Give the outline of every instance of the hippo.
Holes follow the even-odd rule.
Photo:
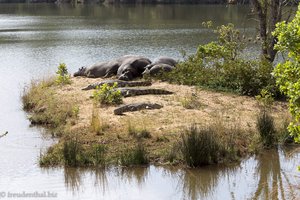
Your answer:
[[[119,58],[112,60],[113,61],[101,62],[97,63],[89,67],[81,67],[78,71],[74,73],[74,77],[79,76],[85,76],[89,78],[96,78],[101,77],[106,78],[117,74],[119,67],[124,64],[133,62],[133,61],[143,57],[135,55],[126,55]],[[148,61],[147,64],[149,64]]]
[[[174,68],[174,66],[167,64],[155,64],[155,65],[150,68],[151,69],[147,68],[146,68],[144,72],[143,71],[142,75],[148,75],[152,76],[158,74],[162,69],[165,72],[169,72],[173,70]]]
[[[156,58],[152,64],[147,65],[145,71],[141,74],[146,75],[144,74],[154,75],[158,73],[162,70],[168,72],[172,70],[176,65],[178,63],[174,59],[169,57],[164,56],[162,57]]]
[[[142,75],[142,73],[147,65],[151,64],[151,61],[147,58],[140,56],[130,56],[122,60],[122,64],[119,68],[117,72],[117,76],[119,80],[121,80],[128,81],[133,79]]]
[[[159,57],[154,60],[154,62],[146,66],[146,68],[150,69],[149,70],[154,66],[158,64],[165,64],[175,67],[177,63],[177,61],[172,58],[164,56],[160,57]]]
[[[85,76],[89,78],[93,78],[104,77],[104,78],[112,76],[116,74],[118,69],[120,65],[117,60],[113,60],[113,61],[104,62],[100,62],[93,65],[89,67],[81,67],[78,71],[74,73],[74,77],[79,76]]]

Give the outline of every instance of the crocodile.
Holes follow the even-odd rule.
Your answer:
[[[155,104],[151,103],[134,103],[132,104],[124,105],[119,107],[114,110],[114,114],[117,115],[121,115],[125,112],[130,112],[142,110],[149,109],[147,110],[154,109],[159,109],[163,107],[164,106],[154,103]]]
[[[91,84],[84,88],[81,89],[83,90],[87,90],[96,89],[97,87],[101,87],[102,85],[107,84],[108,86],[112,86],[116,83],[117,83],[117,87],[128,87],[145,86],[150,86],[152,84],[151,81],[131,81],[113,80],[107,80],[99,82],[98,82]]]
[[[142,95],[154,94],[155,95],[169,94],[173,94],[173,92],[161,89],[144,88],[117,88],[113,90],[117,90],[120,91],[122,96],[126,97]]]

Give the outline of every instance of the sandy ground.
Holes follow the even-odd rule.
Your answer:
[[[175,93],[171,95],[147,95],[123,98],[124,104],[148,102],[149,103],[158,103],[164,107],[157,110],[146,110],[134,112],[128,112],[121,116],[114,115],[113,111],[117,106],[108,106],[102,107],[98,104],[97,107],[101,118],[113,127],[117,129],[129,120],[137,126],[142,126],[154,133],[160,134],[163,132],[174,131],[191,124],[195,123],[201,126],[206,126],[212,123],[223,123],[227,126],[239,126],[244,129],[254,129],[256,125],[256,117],[260,110],[257,100],[253,97],[241,96],[225,93],[214,92],[193,87],[181,85],[174,85],[164,82],[155,81],[150,88],[155,88],[168,90]],[[58,92],[69,98],[70,97],[79,104],[79,120],[77,126],[83,126],[89,123],[91,119],[94,101],[89,97],[93,95],[93,90],[84,91],[80,89],[90,84],[104,79],[92,79],[77,77],[72,79],[72,84],[61,88]],[[288,117],[287,108],[287,104],[283,102],[275,102],[272,108],[272,114],[276,122]],[[190,103],[192,95],[199,105],[194,109],[188,109],[183,106],[184,102]]]

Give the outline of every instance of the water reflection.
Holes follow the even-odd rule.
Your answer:
[[[234,174],[235,170],[238,166],[238,165],[234,166],[212,166],[199,169],[189,169],[182,171],[182,174],[180,178],[182,186],[183,191],[184,199],[203,199],[212,198],[214,193],[215,187],[217,187],[219,180],[228,176],[231,176],[231,174]]]
[[[101,192],[102,190],[104,194],[106,190],[109,190],[108,186],[109,186],[107,175],[106,172],[108,171],[104,168],[96,168],[95,170],[91,171],[91,176],[94,176],[95,178],[95,182],[94,186],[97,188],[100,188]]]
[[[259,178],[258,185],[253,197],[253,199],[295,199],[297,194],[296,195],[294,189],[291,184],[290,179],[292,177],[288,177],[285,170],[282,168],[281,163],[283,160],[279,157],[283,156],[286,161],[292,161],[291,158],[298,160],[293,156],[288,156],[292,151],[295,152],[293,149],[284,149],[280,148],[278,149],[274,149],[266,151],[258,155],[257,160],[258,162],[257,167],[256,174]],[[284,187],[284,182],[288,183]]]
[[[89,183],[94,183],[89,189],[98,191],[96,196],[105,199],[115,199],[120,196],[125,199],[133,197],[147,199],[159,198],[160,199],[253,199],[296,199],[300,197],[299,188],[300,178],[296,171],[297,162],[300,156],[299,152],[289,149],[279,149],[265,151],[254,158],[247,159],[238,164],[226,166],[209,166],[197,169],[185,169],[174,167],[156,167],[156,166],[132,168],[113,167],[109,168],[83,169],[65,168],[64,173],[66,187],[73,192],[73,195],[78,194],[88,187]]]
[[[77,168],[65,167],[64,170],[64,174],[65,184],[66,188],[67,188],[74,192],[79,191],[80,187],[82,184],[82,175],[84,174],[86,170],[81,168]]]
[[[145,167],[139,167],[135,168],[119,168],[118,167],[117,174],[124,182],[135,182],[140,186],[142,186],[146,181],[149,174],[149,168]]]

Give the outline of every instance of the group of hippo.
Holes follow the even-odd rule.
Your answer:
[[[177,65],[177,61],[172,58],[168,57],[160,57],[156,59],[152,62],[147,58],[142,56],[134,55],[126,55],[119,58],[110,61],[97,63],[89,67],[81,67],[78,71],[74,73],[74,76],[85,76],[89,78],[100,78],[98,77],[107,78],[116,75],[119,80],[129,81],[135,78],[143,76],[145,74],[153,75],[157,74],[160,70],[166,71],[170,71]]]

